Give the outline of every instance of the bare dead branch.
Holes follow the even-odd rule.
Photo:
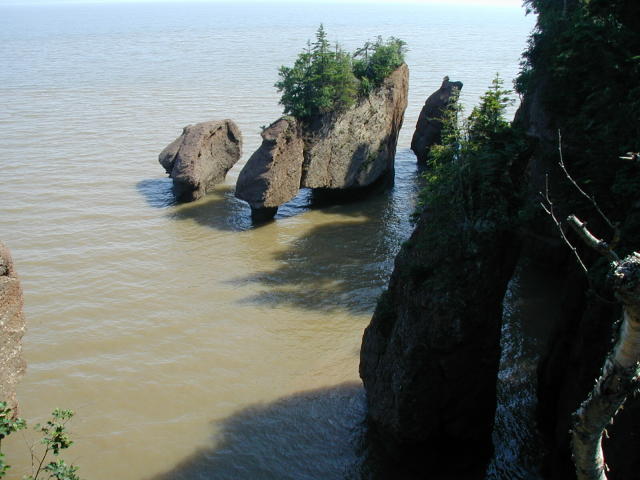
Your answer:
[[[567,219],[567,221],[571,227],[587,245],[611,261],[617,263],[620,259],[607,242],[597,238],[586,228],[586,223],[581,221],[574,215],[570,215]]]
[[[577,251],[576,247],[573,246],[566,236],[563,227],[555,215],[553,203],[550,198],[549,192],[548,173],[545,177],[545,193],[539,192],[539,194],[543,200],[540,204],[544,211],[549,215],[556,226],[564,242],[574,254],[578,263],[586,275],[588,274],[588,270]]]
[[[559,161],[559,165],[563,171],[566,177],[581,195],[587,199],[609,227],[614,231],[614,238],[618,238],[618,225],[609,220],[609,219],[600,208],[594,197],[587,194],[577,183],[569,173],[564,163],[563,159],[562,142],[561,131],[558,129],[558,139]]]
[[[635,162],[639,160],[640,154],[640,153],[636,152],[627,152],[626,155],[628,156],[620,156],[619,159],[626,160],[634,161]]]

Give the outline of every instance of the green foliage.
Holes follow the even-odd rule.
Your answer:
[[[630,207],[635,203],[640,186],[639,164],[617,158],[628,151],[640,151],[640,123],[636,121],[640,113],[640,38],[637,27],[637,20],[640,16],[640,3],[636,0],[577,0],[562,2],[547,0],[527,0],[528,9],[538,14],[537,27],[530,39],[516,87],[519,92],[542,104],[546,113],[546,121],[551,130],[562,130],[565,163],[569,171],[588,193],[596,198],[601,208],[622,223],[629,221]],[[606,236],[610,233],[599,229],[598,221],[594,218],[588,201],[578,198],[568,185],[563,189],[554,190],[555,202],[588,221],[598,234]],[[548,151],[550,165],[557,163],[557,150]],[[640,243],[640,237],[627,237],[628,247]]]
[[[384,79],[404,61],[405,43],[392,37],[386,43],[380,38],[374,43],[367,42],[363,48],[358,50],[354,56],[344,51],[337,43],[332,49],[322,23],[316,33],[315,43],[308,42],[306,50],[299,54],[292,68],[283,66],[279,69],[280,80],[274,85],[282,94],[280,102],[284,107],[284,112],[302,120],[326,113],[343,111],[353,105],[361,95],[367,94],[374,88],[380,85]]]
[[[355,75],[360,81],[360,93],[365,96],[374,88],[381,85],[384,80],[388,76],[404,62],[404,55],[406,52],[406,43],[398,38],[391,37],[385,42],[379,35],[375,43],[366,42],[364,47],[357,50],[354,54],[353,71]]]
[[[37,424],[34,429],[42,435],[41,443],[45,447],[41,455],[32,452],[33,466],[33,475],[24,476],[22,480],[38,480],[45,472],[50,480],[81,480],[77,474],[78,466],[67,464],[63,459],[58,458],[62,450],[69,448],[73,443],[66,428],[66,424],[73,416],[73,412],[69,410],[54,409],[50,420],[43,424]],[[0,402],[0,441],[13,432],[26,428],[26,420],[15,417],[15,412],[4,402]],[[4,461],[4,456],[0,450],[0,478],[4,477],[10,467]],[[50,454],[54,456],[56,460],[49,460]]]
[[[71,410],[67,410],[55,409],[52,413],[52,419],[48,420],[44,425],[37,424],[35,428],[41,432],[43,436],[42,441],[46,448],[51,450],[54,455],[58,455],[60,451],[69,447],[73,444],[69,436],[65,426],[68,420],[72,419],[73,413]]]
[[[513,165],[527,148],[522,133],[510,125],[504,118],[505,109],[512,101],[509,96],[511,92],[504,89],[502,80],[496,75],[490,88],[481,98],[480,105],[474,108],[467,120],[461,121],[462,111],[457,99],[447,109],[443,117],[442,144],[432,147],[428,161],[428,169],[425,175],[426,184],[421,193],[419,205],[429,211],[430,219],[443,222],[442,234],[459,237],[461,232],[488,232],[511,229],[519,220],[518,214],[520,207],[519,187],[512,176]]]
[[[6,402],[0,400],[0,478],[5,476],[10,467],[4,461],[4,455],[1,451],[1,443],[4,438],[13,433],[22,429],[26,428],[26,423],[23,419],[15,417],[13,412]]]

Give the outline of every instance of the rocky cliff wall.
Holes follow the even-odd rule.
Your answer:
[[[19,379],[25,371],[26,364],[22,356],[22,340],[26,327],[26,323],[23,311],[23,299],[22,292],[9,250],[0,242],[0,400],[7,401],[12,408],[16,408],[17,404],[15,393],[16,386]]]
[[[516,155],[501,155],[489,169],[479,158],[469,159],[468,169],[488,169],[482,174],[483,182],[462,195],[456,193],[460,186],[454,178],[446,195],[435,196],[422,214],[410,239],[403,246],[397,258],[388,289],[381,297],[370,324],[364,332],[360,358],[360,373],[367,395],[368,417],[372,435],[396,462],[404,468],[414,467],[416,478],[422,478],[418,473],[428,464],[430,475],[442,468],[452,478],[478,471],[483,472],[492,451],[492,434],[496,403],[496,386],[499,357],[503,299],[519,253],[520,237],[512,226],[519,207],[519,185],[510,179],[520,179],[527,156],[524,151]]]
[[[565,244],[560,241],[557,229],[548,218],[542,215],[529,224],[523,253],[539,263],[554,269],[562,287],[552,294],[547,301],[563,305],[538,368],[538,420],[549,450],[549,457],[544,467],[546,479],[565,480],[575,478],[575,470],[571,457],[569,437],[573,413],[587,396],[600,372],[605,357],[612,346],[611,341],[620,312],[601,279],[607,267],[599,257],[582,246],[577,238],[572,239],[586,265],[592,267],[591,278],[596,280],[596,294]],[[579,208],[581,217],[604,238],[609,234],[594,210],[589,206],[575,201],[576,194],[558,167],[558,128],[562,128],[572,119],[550,112],[544,101],[546,89],[553,88],[544,76],[525,97],[516,119],[538,143],[530,162],[528,179],[531,192],[543,191],[548,173],[551,192],[555,195],[558,217],[563,218],[575,208]],[[604,441],[605,458],[611,470],[608,474],[609,480],[623,480],[640,479],[640,458],[636,453],[640,448],[640,401],[636,398],[629,400],[608,431],[610,437]],[[563,137],[563,154],[566,163],[576,176],[583,176],[579,169],[582,162],[587,162],[586,169],[598,169],[581,151],[589,141],[574,132],[567,132]],[[600,187],[598,197],[603,205],[615,205],[612,173],[603,171],[599,178],[610,187]],[[622,225],[638,223],[638,207],[628,203],[624,211],[608,209]],[[626,237],[633,242],[634,234]]]

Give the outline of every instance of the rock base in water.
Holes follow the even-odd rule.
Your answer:
[[[302,175],[304,142],[301,137],[296,120],[291,117],[283,117],[272,124],[262,132],[263,143],[250,158],[240,174],[236,186],[236,196],[250,204],[252,211],[252,217],[254,211],[272,212],[274,216],[278,206],[294,198],[298,192]]]
[[[344,191],[347,196],[379,183],[384,178],[388,185],[392,181],[397,140],[407,104],[409,70],[404,63],[384,80],[383,84],[345,112],[328,114],[314,118],[302,123],[291,117],[283,117],[264,130],[262,144],[249,160],[240,174],[236,188],[236,196],[248,202],[254,211],[279,206],[294,198],[302,187],[336,193]]]
[[[176,198],[180,201],[187,202],[203,197],[211,187],[223,181],[227,173],[240,158],[242,147],[242,139],[240,131],[232,120],[223,120],[200,123],[184,127],[182,134],[162,151],[159,156],[159,161],[173,180]]]

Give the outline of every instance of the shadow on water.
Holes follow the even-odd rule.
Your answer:
[[[285,305],[306,310],[318,310],[324,312],[343,310],[356,314],[370,314],[377,298],[387,281],[393,267],[393,262],[402,242],[409,236],[411,229],[409,218],[413,204],[415,182],[408,179],[404,184],[397,184],[393,189],[362,201],[324,207],[321,212],[339,217],[336,221],[317,225],[293,240],[284,249],[271,254],[277,266],[270,270],[259,271],[230,281],[234,285],[258,284],[263,287],[255,294],[239,301],[244,304],[267,305],[273,307]],[[410,177],[415,181],[415,168]]]
[[[267,404],[258,404],[242,409],[215,425],[210,446],[199,449],[168,471],[147,480],[410,480],[484,480],[485,472],[452,473],[449,465],[434,466],[422,463],[410,466],[390,461],[383,450],[367,447],[366,405],[364,389],[360,383],[354,382],[295,394]]]
[[[145,199],[150,206],[156,208],[164,208],[175,205],[177,204],[173,190],[173,181],[169,178],[161,178],[159,179],[148,179],[140,181],[136,184],[136,189]]]
[[[251,210],[247,203],[235,197],[233,185],[222,185],[217,187],[204,198],[197,201],[178,205],[175,210],[170,213],[169,217],[180,220],[192,220],[203,226],[220,231],[244,231],[262,226],[267,223],[254,223],[251,218]],[[300,191],[297,197],[279,209],[274,221],[282,220],[299,214],[310,209],[310,191],[305,189]]]
[[[360,442],[362,437],[365,404],[363,387],[356,383],[345,383],[337,386],[299,393],[264,405],[256,405],[242,410],[225,419],[213,437],[211,446],[197,451],[169,471],[156,476],[151,480],[267,480],[271,479],[312,480],[341,480],[358,478]]]
[[[364,199],[336,204],[314,199],[310,189],[302,190],[294,200],[282,206],[269,228],[277,228],[279,221],[316,209],[337,219],[329,223],[319,223],[290,241],[280,250],[264,249],[264,255],[271,255],[277,266],[270,270],[258,271],[246,276],[229,280],[230,284],[239,286],[256,285],[264,288],[253,289],[253,294],[240,300],[240,304],[248,304],[275,307],[285,305],[306,310],[333,311],[347,311],[357,314],[369,314],[393,267],[393,261],[402,243],[410,234],[412,226],[409,220],[418,188],[416,163],[414,159],[406,155],[396,168],[396,181],[393,187]],[[200,201],[179,206],[170,213],[170,218],[195,220],[199,224],[218,230],[241,231],[253,228],[248,205],[234,197],[232,187],[222,186]]]
[[[324,311],[347,310],[357,314],[370,313],[376,299],[387,280],[393,264],[393,259],[401,241],[401,232],[393,230],[392,226],[385,226],[383,222],[369,217],[358,218],[317,226],[293,241],[286,249],[272,254],[278,266],[270,270],[257,272],[248,276],[230,280],[235,285],[258,284],[267,288],[239,301],[244,304],[255,304],[274,306],[287,305],[298,308]]]

